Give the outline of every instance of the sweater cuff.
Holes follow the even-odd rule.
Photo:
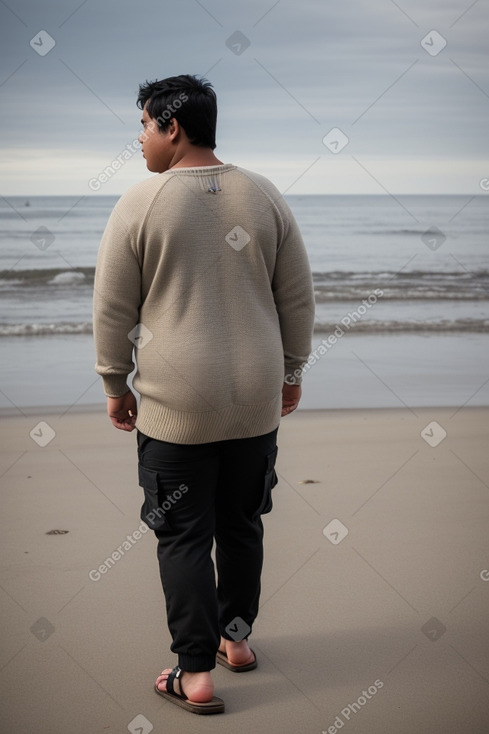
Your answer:
[[[112,397],[114,398],[121,397],[127,393],[130,389],[127,383],[127,375],[111,374],[113,375],[104,375],[103,380],[104,392],[107,397]]]
[[[289,385],[301,385],[302,381],[303,374],[303,370],[300,365],[294,369],[289,365],[285,365],[285,369],[284,382]]]

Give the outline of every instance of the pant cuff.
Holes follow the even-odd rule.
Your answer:
[[[201,655],[199,656],[182,654],[178,654],[178,665],[183,671],[192,672],[203,672],[213,670],[216,666],[216,656],[211,656]]]
[[[252,629],[251,628],[247,635],[240,640],[237,640],[234,636],[234,638],[229,635],[225,630],[220,630],[220,636],[229,641],[236,642],[244,641],[245,640],[247,641],[249,637],[250,637],[252,633]]]

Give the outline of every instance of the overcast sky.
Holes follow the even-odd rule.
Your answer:
[[[4,196],[44,194],[93,194],[88,184],[139,135],[140,112],[135,104],[139,82],[184,73],[204,75],[213,83],[219,100],[217,157],[267,175],[282,191],[291,194],[322,193],[483,193],[478,183],[489,176],[488,135],[489,124],[488,0],[205,0],[84,0],[0,0],[1,49],[0,102],[2,109],[0,191]],[[99,194],[118,194],[149,175],[139,151],[99,189]]]

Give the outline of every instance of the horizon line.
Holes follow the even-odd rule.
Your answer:
[[[407,192],[403,193],[395,192],[390,193],[382,192],[355,192],[308,192],[306,193],[286,193],[281,196],[364,196],[387,197],[418,196],[486,196],[485,192]],[[96,193],[85,194],[79,193],[68,194],[54,193],[47,194],[43,193],[17,194],[5,194],[0,192],[0,197],[6,200],[9,198],[21,198],[25,199],[34,198],[62,197],[69,198],[77,197],[84,198],[110,198],[122,196],[127,190],[121,192],[108,194]]]

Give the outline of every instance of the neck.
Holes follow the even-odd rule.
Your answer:
[[[170,163],[169,169],[184,167],[196,167],[205,166],[222,165],[222,162],[218,159],[210,148],[199,148],[196,146],[192,146],[192,149],[186,151],[179,157],[175,156],[174,158]]]

